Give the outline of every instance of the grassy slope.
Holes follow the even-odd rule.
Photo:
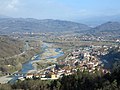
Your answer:
[[[21,55],[18,54],[22,53],[22,50],[24,46],[23,47],[23,42],[9,38],[10,37],[0,36],[0,71],[3,72],[10,72],[10,73],[21,69],[22,67],[22,63],[24,63],[29,60],[32,56],[39,52],[39,49],[36,48],[36,49],[29,50],[25,53]],[[14,56],[17,55],[19,56]]]
[[[0,58],[3,58],[12,56],[18,54],[22,52],[23,43],[17,40],[12,39],[6,36],[0,36]]]

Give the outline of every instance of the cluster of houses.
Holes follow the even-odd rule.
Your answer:
[[[37,73],[27,73],[24,77],[20,77],[17,79],[22,80],[28,79],[32,79],[36,78],[34,79],[38,78],[42,80],[53,80],[58,79],[62,77],[64,76],[62,75],[70,75],[75,73],[75,70],[72,69],[67,66],[61,69],[62,68],[58,68],[57,64],[55,67],[49,68],[44,70],[39,73],[35,72]]]
[[[103,73],[107,73],[108,71],[107,70],[103,68],[103,64],[102,61],[100,61],[98,57],[95,55],[94,56],[92,51],[92,53],[88,51],[82,50],[84,51],[79,50],[75,50],[67,56],[65,61],[65,65],[67,65],[71,67],[76,67],[73,69],[79,69],[81,71],[87,70],[87,71],[95,73],[96,69],[98,71],[102,71]]]
[[[53,80],[58,79],[64,76],[64,75],[68,76],[66,75],[71,75],[76,73],[78,69],[82,72],[85,71],[92,72],[90,73],[95,73],[96,71],[100,71],[104,74],[109,72],[109,71],[103,68],[103,63],[99,60],[97,56],[96,57],[94,50],[91,54],[91,50],[87,48],[86,50],[82,49],[82,50],[80,49],[74,50],[70,53],[69,53],[65,59],[66,60],[59,60],[57,64],[52,66],[53,67],[47,68],[43,70],[38,73],[38,71],[35,73],[30,73],[26,74],[25,78],[21,77],[18,79],[23,80],[26,78],[27,79],[40,78],[42,80]],[[106,51],[106,50],[107,49],[103,50]],[[98,54],[97,52],[96,54]]]

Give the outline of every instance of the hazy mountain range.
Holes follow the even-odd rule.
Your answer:
[[[76,31],[80,30],[81,31],[90,29],[90,27],[86,25],[82,24],[69,21],[54,20],[50,19],[41,20],[33,19],[27,18],[29,19],[17,18],[1,18],[0,21],[0,32],[3,33],[19,32],[54,32],[69,31],[74,31],[78,30]]]
[[[77,19],[79,18],[73,20],[80,23],[83,23],[88,25],[94,27],[109,21],[116,22],[120,22],[120,15],[109,15],[111,16],[107,15],[109,16],[100,16],[92,17],[84,19]]]
[[[120,23],[118,22],[109,22],[111,21],[107,22],[98,26],[95,27],[89,30],[89,31],[94,33],[97,32],[109,32],[116,31],[116,32],[120,30]]]
[[[90,27],[87,25],[79,23],[68,21],[57,20],[49,19],[40,20],[31,18],[0,18],[0,33],[3,34],[1,33],[5,34],[9,34],[13,32],[56,32],[71,31],[76,31],[81,32],[81,31],[93,33],[106,32],[110,32],[114,31],[116,32],[120,32],[120,23],[118,22],[107,22],[103,24],[99,25],[95,27]]]

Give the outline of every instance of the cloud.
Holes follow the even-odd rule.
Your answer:
[[[100,7],[96,7],[97,5],[92,3],[88,4],[86,2],[92,2],[88,0],[86,0],[84,3],[84,0],[75,0],[77,1],[71,0],[0,0],[0,14],[13,17],[30,17],[42,19],[50,18],[57,19],[72,19],[76,18],[85,19],[92,17],[104,16],[108,16],[119,13],[119,9],[118,6],[116,10],[116,8],[113,4],[113,7],[110,3],[110,7],[106,8],[108,7],[105,6],[106,4],[101,7],[98,5]],[[109,10],[106,10],[107,9]]]
[[[1,10],[0,14],[6,14],[14,12],[18,10],[18,5],[19,7],[20,0],[0,0],[0,12]]]
[[[19,4],[19,0],[11,0],[6,7],[8,9],[17,10],[17,5]]]

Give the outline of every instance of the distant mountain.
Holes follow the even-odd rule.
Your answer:
[[[109,22],[111,21],[107,22],[98,26],[95,27],[89,30],[87,30],[88,33],[95,34],[104,34],[102,35],[107,34],[120,34],[120,23],[118,22]]]
[[[92,17],[88,18],[79,20],[79,18],[75,19],[74,21],[81,23],[81,22],[90,26],[94,27],[109,21],[113,21],[117,22],[115,21],[120,22],[120,14],[116,15],[104,16],[100,16]]]
[[[108,31],[119,30],[120,28],[120,23],[118,22],[108,22],[103,24],[102,24],[94,28],[93,29],[93,30],[102,31]]]
[[[0,18],[0,31],[1,33],[5,33],[20,32],[54,32],[69,31],[82,31],[90,29],[91,28],[86,25],[82,24],[69,21],[56,20],[48,19],[40,20],[29,18],[26,19],[22,18]]]
[[[11,18],[9,16],[1,15],[0,14],[0,18]]]

